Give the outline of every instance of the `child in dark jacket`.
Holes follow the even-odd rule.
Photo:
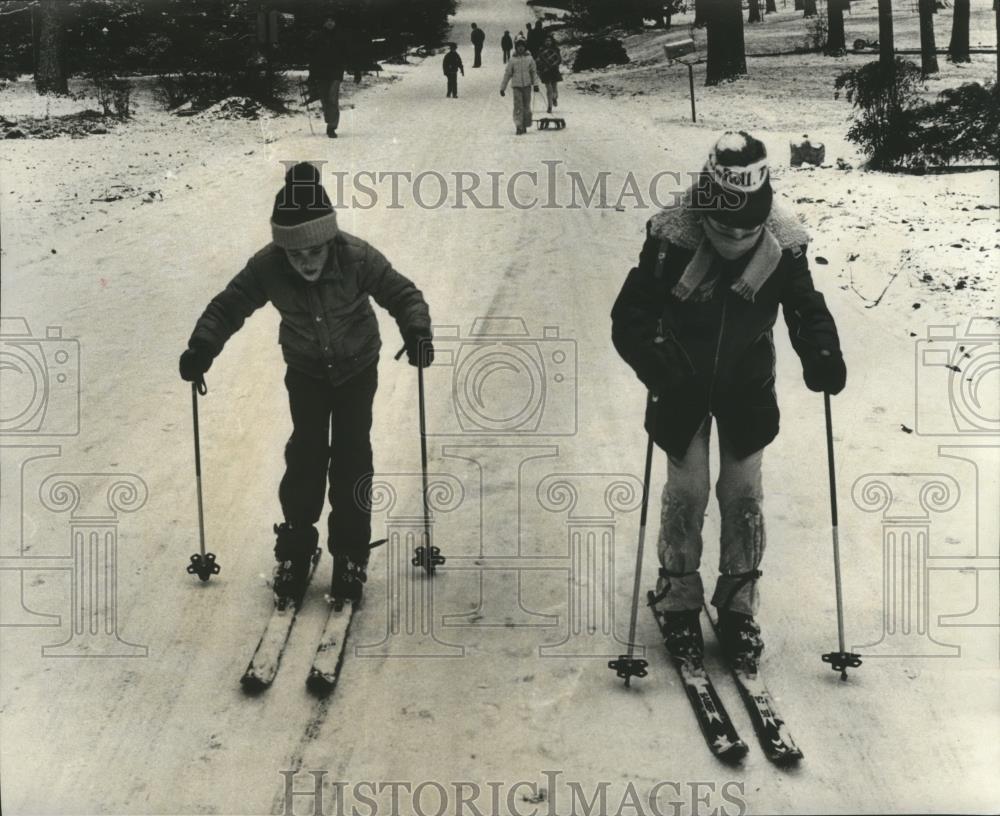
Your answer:
[[[447,77],[447,85],[446,98],[457,98],[457,76],[460,71],[464,77],[464,66],[461,58],[457,51],[457,45],[454,43],[449,43],[449,50],[444,57],[442,67],[444,75]]]
[[[181,378],[198,383],[228,340],[254,311],[271,302],[281,314],[279,341],[287,368],[285,378],[293,429],[285,449],[286,469],[278,490],[284,521],[276,526],[274,591],[279,600],[301,601],[319,536],[315,526],[321,515],[329,475],[329,549],[333,557],[332,598],[359,601],[366,576],[371,532],[370,488],[373,472],[370,433],[380,345],[378,325],[370,297],[397,320],[411,365],[427,366],[434,360],[430,316],[421,292],[367,242],[341,231],[316,166],[302,162],[290,169],[276,198],[271,218],[272,242],[258,252],[204,310],[179,361]]]
[[[846,372],[834,320],[812,282],[805,251],[809,236],[795,218],[773,203],[764,144],[745,133],[727,133],[719,139],[696,183],[687,192],[681,205],[663,210],[650,220],[638,267],[631,270],[612,311],[613,344],[654,396],[647,407],[646,428],[668,455],[667,483],[663,495],[658,549],[661,566],[655,604],[665,615],[665,644],[675,660],[700,660],[703,648],[699,618],[704,596],[699,569],[702,547],[701,529],[709,497],[709,440],[713,417],[719,437],[720,471],[716,489],[721,515],[720,575],[711,602],[718,610],[722,646],[736,664],[753,671],[764,645],[754,616],[759,605],[758,582],[765,543],[761,470],[763,450],[778,434],[778,408],[775,396],[773,326],[781,305],[793,346],[802,363],[806,386],[835,395],[845,386]]]

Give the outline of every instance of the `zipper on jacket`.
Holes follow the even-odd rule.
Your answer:
[[[714,398],[714,387],[717,374],[717,370],[721,349],[721,345],[724,333],[724,326],[727,308],[728,299],[724,296],[723,300],[719,332],[717,340],[717,345],[713,365],[712,376],[710,384],[709,399],[709,412],[710,414]]]

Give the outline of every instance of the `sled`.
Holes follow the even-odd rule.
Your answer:
[[[536,118],[537,128],[540,130],[556,129],[557,130],[565,129],[566,125],[565,119],[561,117],[549,116]]]

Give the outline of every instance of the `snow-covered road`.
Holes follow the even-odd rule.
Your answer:
[[[929,325],[958,324],[956,344],[990,342],[961,340],[969,319],[996,312],[980,294],[920,291],[885,276],[915,252],[898,220],[856,236],[844,220],[897,190],[912,202],[932,183],[943,208],[931,233],[995,237],[995,223],[966,228],[962,207],[996,199],[995,179],[984,173],[938,179],[827,176],[781,169],[786,134],[762,134],[776,158],[779,193],[855,199],[827,217],[810,201],[814,276],[839,323],[849,368],[848,390],[834,401],[849,646],[872,656],[843,684],[819,659],[836,646],[822,400],[806,390],[786,337],[776,330],[782,433],[765,455],[764,673],[806,758],[796,771],[774,769],[754,743],[741,768],[723,767],[708,754],[648,612],[640,610],[638,640],[646,644],[650,675],[626,691],[604,665],[625,640],[637,533],[644,391],[610,346],[610,306],[641,245],[650,208],[570,206],[573,172],[589,186],[606,171],[612,204],[630,174],[644,186],[657,172],[695,169],[715,136],[678,115],[565,90],[559,106],[568,130],[514,137],[508,99],[500,99],[499,35],[522,27],[529,13],[518,0],[464,0],[453,30],[467,64],[457,100],[446,100],[438,57],[398,70],[403,80],[357,99],[336,142],[308,134],[304,121],[276,120],[273,140],[248,150],[207,146],[193,186],[94,232],[84,220],[32,231],[30,210],[10,208],[13,190],[29,190],[32,170],[10,148],[3,164],[4,239],[3,315],[26,318],[36,336],[53,324],[80,342],[80,433],[69,437],[4,436],[0,724],[4,813],[284,813],[288,778],[304,791],[317,773],[351,785],[439,782],[457,813],[456,783],[481,785],[478,809],[491,812],[490,782],[498,784],[500,812],[570,812],[574,781],[589,798],[606,782],[607,812],[615,813],[631,782],[647,814],[652,790],[663,813],[956,812],[996,810],[1000,761],[997,653],[997,435],[956,432],[946,382],[914,362]],[[430,588],[421,575],[397,569],[398,550],[379,550],[339,686],[325,703],[309,697],[302,682],[324,618],[325,557],[273,688],[261,697],[244,697],[237,683],[270,606],[271,534],[288,419],[274,312],[262,311],[233,339],[210,371],[201,416],[207,535],[223,571],[204,586],[183,573],[197,538],[189,393],[176,375],[176,360],[202,307],[267,239],[270,206],[287,160],[326,160],[325,173],[440,173],[450,187],[445,207],[418,206],[405,179],[397,208],[379,182],[377,205],[344,208],[340,225],[370,241],[425,290],[436,328],[439,363],[427,374],[431,469],[440,486],[434,541],[450,559]],[[411,531],[419,505],[419,453],[414,370],[391,360],[399,334],[386,315],[375,422],[376,469],[386,484],[375,530]],[[71,632],[69,531],[103,525],[117,533],[116,628],[121,640]],[[480,179],[481,200],[499,178],[501,207],[454,207],[458,171]],[[107,491],[123,472],[149,497],[133,513],[107,510]],[[738,696],[712,654],[718,685],[744,739],[754,738]],[[666,471],[657,454],[644,584],[655,577],[656,504]],[[467,30],[473,20],[488,31],[484,68],[473,70]],[[45,479],[83,484],[78,510]],[[41,650],[66,639],[91,655],[67,657]],[[525,206],[533,191],[549,204],[548,172],[555,173],[556,206]],[[717,511],[709,509],[706,566],[712,572]],[[513,783],[523,780],[547,789],[545,805]],[[423,204],[437,198],[436,176],[423,177]],[[875,309],[857,294],[876,296],[884,278],[891,287]],[[295,812],[310,813],[315,802],[298,796]],[[390,631],[390,613],[403,607],[402,625]],[[421,807],[436,813],[433,785]],[[848,276],[847,255],[866,270]],[[377,812],[392,812],[387,790]]]

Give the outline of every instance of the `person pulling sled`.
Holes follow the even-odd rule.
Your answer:
[[[197,322],[178,364],[184,381],[199,382],[226,343],[252,313],[270,301],[281,314],[279,339],[286,367],[285,378],[293,430],[285,448],[286,468],[278,490],[284,521],[274,525],[276,563],[273,586],[277,599],[300,603],[310,576],[311,563],[319,555],[317,523],[322,513],[328,475],[330,505],[327,547],[333,558],[331,597],[360,602],[369,558],[371,530],[370,491],[373,469],[370,435],[380,344],[378,325],[370,298],[390,312],[400,326],[410,364],[426,367],[434,360],[429,310],[420,290],[365,241],[341,230],[316,166],[301,162],[289,170],[274,203],[271,218],[272,242],[259,251],[209,304]]]
[[[710,494],[709,443],[713,419],[719,437],[720,467],[716,488],[721,516],[720,574],[711,601],[718,611],[718,629],[723,648],[734,665],[754,672],[764,644],[755,616],[760,603],[758,583],[765,544],[761,467],[764,448],[777,436],[779,413],[775,395],[773,326],[781,306],[793,347],[802,363],[807,388],[836,395],[845,387],[846,371],[835,322],[811,278],[806,255],[808,234],[795,218],[774,202],[764,144],[743,131],[724,133],[712,149],[707,162],[680,205],[662,210],[647,223],[647,236],[637,266],[630,271],[611,312],[613,346],[654,396],[646,413],[646,429],[668,456],[667,482],[663,492],[658,547],[661,569],[653,602],[662,616],[666,649],[676,661],[701,661],[703,646],[700,619],[704,591],[699,571],[702,549],[702,526]]]

